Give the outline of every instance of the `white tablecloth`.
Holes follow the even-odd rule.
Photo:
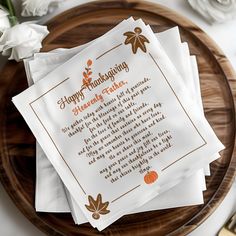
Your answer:
[[[221,25],[214,25],[212,26],[208,24],[195,12],[191,9],[186,0],[151,0],[154,2],[162,4],[178,12],[191,20],[211,36],[222,49],[231,62],[236,71],[236,32],[235,34],[236,26],[236,19]],[[46,234],[41,232],[22,215],[6,193],[1,184],[0,185],[0,236],[33,236],[42,236]],[[203,224],[190,234],[190,236],[215,236],[224,223],[236,210],[236,182],[233,186],[220,206]],[[65,0],[60,9],[53,13],[43,17],[44,22],[53,16],[64,10],[89,1],[79,0]],[[2,68],[6,61],[6,59],[0,56],[0,68]],[[14,0],[18,10],[21,2],[20,0]]]

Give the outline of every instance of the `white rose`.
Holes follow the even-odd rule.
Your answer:
[[[222,23],[228,20],[233,19],[236,15],[236,0],[188,0],[189,3],[192,7],[194,9],[198,12],[204,17],[211,23],[216,22]]]
[[[10,28],[10,22],[9,20],[7,11],[3,9],[0,7],[0,36],[4,30],[8,28]]]
[[[62,2],[62,0],[22,0],[22,10],[21,15],[24,16],[41,16],[45,15],[49,12],[50,12],[56,7],[57,7],[60,2]]]
[[[42,26],[28,22],[20,24],[16,25],[11,28],[4,30],[2,35],[0,38],[0,53],[1,51],[4,56],[10,56],[8,60],[12,60],[14,59],[17,61],[21,61],[20,60],[31,56],[42,48],[42,44],[41,43],[42,41],[46,36],[49,32],[46,26]]]

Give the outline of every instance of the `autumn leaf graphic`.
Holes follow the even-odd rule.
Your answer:
[[[87,66],[90,67],[92,64],[92,60],[90,58],[87,62]]]
[[[84,79],[85,78],[89,77],[88,76],[86,72],[83,72]]]
[[[141,28],[137,27],[134,30],[134,32],[129,31],[123,34],[123,35],[127,37],[125,41],[125,45],[130,44],[132,45],[132,50],[135,55],[139,47],[143,52],[144,52],[148,51],[146,49],[145,43],[149,43],[149,41],[145,36],[141,34],[142,30]]]
[[[92,73],[91,69],[92,61],[90,58],[87,62],[87,67],[85,67],[85,71],[83,71],[83,86],[87,87],[91,83],[92,79],[91,77]]]
[[[108,201],[103,203],[101,194],[98,194],[96,200],[94,200],[92,196],[89,195],[88,197],[89,205],[85,205],[86,208],[91,212],[93,212],[92,217],[95,219],[99,219],[100,217],[100,215],[104,215],[109,213],[110,211],[111,210],[107,210],[109,203]]]

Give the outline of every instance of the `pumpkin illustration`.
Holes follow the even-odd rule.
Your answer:
[[[155,182],[158,178],[158,175],[156,171],[149,171],[151,172],[146,172],[148,173],[144,176],[144,180],[146,184],[151,184]]]

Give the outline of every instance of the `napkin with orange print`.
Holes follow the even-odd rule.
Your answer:
[[[195,111],[196,103],[192,98],[176,69],[167,56],[153,32],[139,19],[132,23],[126,24],[118,30],[100,38],[63,64],[25,91],[13,98],[13,102],[22,114],[38,141],[47,156],[75,201],[91,225],[101,230],[105,228],[122,216],[143,205],[158,195],[166,191],[208,164],[216,158],[215,154],[224,148],[203,116]]]
[[[35,202],[37,211],[54,212],[62,212],[69,211],[68,204],[63,204],[63,202],[68,200],[72,213],[74,219],[77,224],[86,223],[86,219],[77,205],[63,186],[59,177],[55,178],[56,171],[55,170],[40,147],[36,146],[37,152],[36,158],[37,162],[36,193],[36,198]],[[202,190],[206,190],[205,181],[203,173],[200,171],[179,184],[169,191],[162,194],[140,208],[135,210],[134,212],[138,212],[184,206],[200,204],[203,202]],[[183,50],[183,46],[181,44],[178,28],[176,27],[162,33],[156,34],[167,54],[184,79],[185,78],[189,78],[194,79],[188,76],[192,74],[192,68],[188,69],[189,68],[183,65],[189,60],[190,65],[190,59],[188,50]],[[81,50],[83,46],[69,50],[60,49],[47,53],[42,53],[36,54],[34,59],[29,64],[29,60],[25,63],[30,66],[28,76],[35,73],[34,80],[36,82],[59,65],[59,61],[62,64],[68,60],[68,53],[72,58],[71,51],[73,51],[73,56]],[[193,91],[193,93],[197,95],[198,93]],[[198,81],[200,78],[194,78]],[[67,197],[65,196],[65,192],[67,193]],[[173,42],[175,46],[172,46]],[[38,68],[42,68],[39,71]]]

